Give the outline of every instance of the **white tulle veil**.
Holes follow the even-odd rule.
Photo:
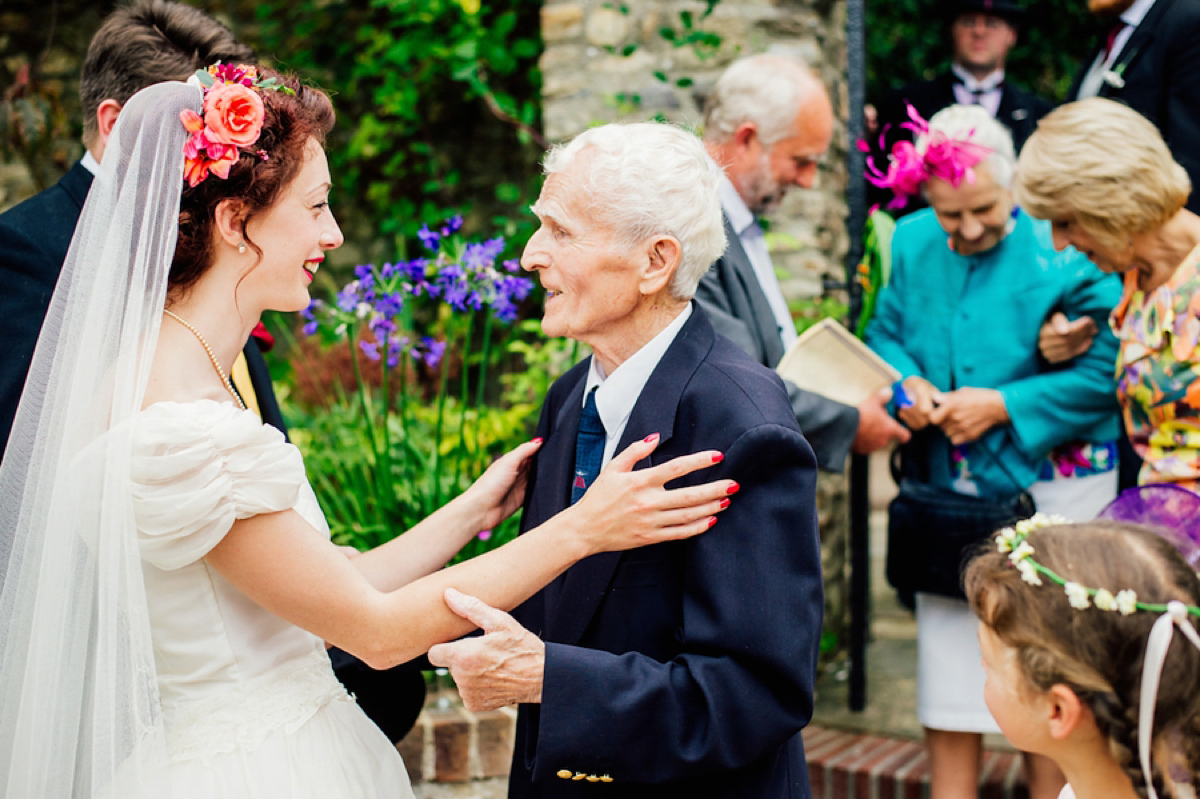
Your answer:
[[[163,83],[136,94],[123,108],[80,218],[36,349],[0,474],[0,796],[35,799],[169,796],[164,778],[166,759],[147,607],[130,493],[130,421],[142,404],[165,299],[168,273],[175,247],[187,133],[178,116],[183,109],[201,110],[202,90],[183,83]]]

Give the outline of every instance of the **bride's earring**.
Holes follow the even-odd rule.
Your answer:
[[[246,253],[246,245],[244,241],[243,241],[238,244],[237,249],[240,255]]]

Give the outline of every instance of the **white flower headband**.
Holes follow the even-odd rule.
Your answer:
[[[1071,607],[1084,611],[1092,605],[1103,611],[1113,611],[1128,615],[1140,610],[1160,613],[1149,634],[1144,659],[1139,710],[1138,748],[1149,799],[1158,799],[1151,776],[1150,755],[1153,718],[1159,683],[1166,655],[1172,640],[1175,627],[1179,628],[1193,645],[1200,651],[1200,636],[1189,619],[1189,615],[1200,617],[1200,608],[1175,600],[1162,604],[1138,602],[1135,591],[1124,589],[1114,594],[1109,590],[1087,587],[1066,579],[1034,560],[1035,549],[1026,539],[1030,532],[1041,527],[1071,523],[1061,516],[1038,513],[1029,519],[1019,522],[1014,527],[1001,529],[995,537],[998,551],[1008,553],[1009,561],[1019,570],[1024,581],[1035,586],[1043,585],[1042,576],[1063,587]]]

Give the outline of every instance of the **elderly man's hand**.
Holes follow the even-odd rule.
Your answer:
[[[1010,421],[1002,394],[994,389],[966,387],[941,394],[938,405],[930,416],[930,421],[942,428],[953,444],[957,445],[969,443],[976,440],[992,427]]]
[[[857,408],[859,415],[859,424],[852,446],[853,452],[865,455],[886,447],[893,441],[904,443],[911,439],[911,434],[906,428],[891,417],[887,410],[886,406],[891,398],[891,389],[885,389],[877,394],[867,398]]]
[[[485,635],[436,645],[429,650],[428,659],[435,666],[449,668],[466,707],[473,711],[489,710],[518,703],[541,703],[546,644],[515,621],[510,615],[449,587],[444,593],[446,604],[452,611],[478,626]]]
[[[1043,325],[1039,331],[1038,348],[1043,357],[1051,363],[1060,363],[1083,354],[1089,349],[1097,331],[1097,325],[1090,316],[1083,316],[1070,322],[1062,312],[1055,312]]]

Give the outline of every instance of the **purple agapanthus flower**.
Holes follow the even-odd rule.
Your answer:
[[[359,281],[352,281],[345,286],[338,292],[336,302],[337,307],[341,310],[348,313],[354,311],[360,302]]]
[[[438,233],[430,230],[426,224],[419,230],[417,235],[423,246],[432,251],[437,251],[441,237]]]
[[[373,361],[380,361],[380,355],[377,342],[373,341],[361,340],[359,343],[359,347],[366,357]]]
[[[446,220],[440,232],[443,237],[452,235],[460,230],[463,224],[463,218],[461,214],[456,214]]]

